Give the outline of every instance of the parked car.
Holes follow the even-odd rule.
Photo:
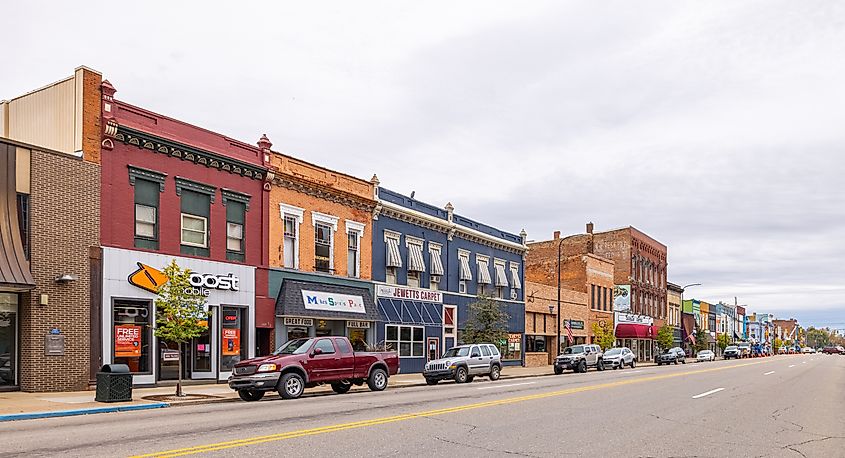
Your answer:
[[[741,342],[737,344],[737,345],[740,350],[740,357],[743,358],[747,358],[751,356],[751,347],[750,343],[746,342]]]
[[[600,371],[604,370],[603,355],[601,349],[598,345],[588,344],[583,345],[576,345],[564,348],[564,352],[555,358],[554,367],[554,372],[559,375],[565,370],[571,370],[582,373],[587,371],[588,367],[594,367]]]
[[[430,361],[425,365],[423,375],[428,385],[433,385],[444,379],[453,379],[458,383],[465,383],[472,382],[475,376],[487,376],[491,380],[498,380],[501,372],[501,356],[497,347],[492,344],[473,344],[454,347],[446,351],[440,359]]]
[[[778,354],[787,354],[789,353],[789,349],[785,346],[781,346],[778,351]]]
[[[845,350],[840,346],[836,346],[828,345],[830,346],[826,346],[822,349],[822,353],[829,354],[836,354],[845,353]]]
[[[399,359],[396,351],[384,352],[353,352],[351,342],[345,337],[295,338],[285,343],[271,355],[241,361],[234,366],[232,375],[228,379],[229,387],[237,391],[242,400],[249,401],[259,401],[267,391],[278,391],[280,396],[285,399],[292,399],[300,397],[305,388],[326,384],[330,384],[333,390],[340,394],[346,393],[353,385],[362,386],[365,382],[372,391],[383,391],[387,386],[389,377],[399,372]]]
[[[619,369],[623,369],[626,365],[632,368],[636,367],[636,357],[628,347],[616,347],[609,349],[603,353],[603,363],[605,368]]]
[[[727,360],[732,358],[736,359],[740,358],[741,354],[739,347],[735,345],[727,346],[723,352],[723,358]]]
[[[802,354],[811,354],[816,353],[816,350],[814,348],[810,347],[803,347],[801,351]]]
[[[709,350],[703,350],[699,352],[698,353],[696,357],[696,361],[700,362],[707,361],[715,361],[715,353]]]
[[[677,364],[680,362],[685,365],[685,353],[682,348],[678,347],[674,347],[665,351],[661,354],[657,356],[657,362],[658,366],[665,364]]]

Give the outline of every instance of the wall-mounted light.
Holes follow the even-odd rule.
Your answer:
[[[58,277],[54,280],[58,283],[67,283],[78,280],[78,276],[77,276],[70,274],[63,274]]]

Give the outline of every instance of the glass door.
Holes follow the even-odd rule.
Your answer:
[[[210,331],[217,329],[216,319],[218,307],[214,306],[209,306],[209,318],[206,323],[206,330],[199,337],[192,339],[190,345],[191,379],[213,379],[215,374],[215,367],[217,363],[213,350],[215,348],[216,334]]]
[[[0,389],[5,388],[10,388],[18,385],[17,377],[18,343],[18,325],[17,321],[18,305],[18,293],[0,293]]]
[[[248,325],[247,308],[226,306],[221,308],[220,317],[220,340],[219,349],[220,359],[220,371],[219,376],[220,380],[224,380],[231,372],[235,364],[243,360],[247,359],[248,351]]]

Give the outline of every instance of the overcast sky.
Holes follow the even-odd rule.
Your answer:
[[[669,280],[678,284],[703,283],[686,294],[710,301],[740,302],[757,311],[798,318],[805,324],[845,326],[845,3],[828,1],[622,2],[392,2],[268,2],[263,8],[246,2],[16,2],[4,5],[4,71],[0,72],[0,98],[8,98],[69,75],[80,64],[99,70],[115,85],[119,99],[252,143],[266,132],[277,150],[367,179],[377,172],[383,186],[440,206],[451,200],[459,213],[515,233],[524,227],[532,240],[548,239],[555,229],[567,234],[582,232],[590,220],[599,231],[631,224],[669,246]]]

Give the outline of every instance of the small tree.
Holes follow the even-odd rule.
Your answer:
[[[671,348],[671,347],[674,342],[674,336],[673,331],[671,327],[667,325],[663,325],[658,331],[656,338],[656,342],[659,347],[664,350]]]
[[[779,338],[775,338],[773,342],[773,346],[772,353],[779,353],[781,346],[783,346],[783,341]]]
[[[178,379],[176,389],[176,396],[184,396],[182,389],[182,347],[184,343],[201,335],[207,328],[207,324],[203,324],[208,319],[208,313],[205,308],[206,298],[201,295],[190,294],[190,270],[180,268],[174,260],[162,270],[169,280],[161,285],[157,292],[158,296],[155,301],[156,311],[156,326],[153,334],[160,339],[178,344],[179,350],[179,362]]]
[[[615,337],[613,328],[610,326],[601,326],[600,323],[595,322],[591,324],[594,337],[594,343],[600,346],[602,350],[606,350],[614,346],[615,342]]]
[[[719,334],[717,338],[717,344],[721,351],[724,352],[724,350],[729,344],[729,338],[728,334]]]
[[[483,295],[479,295],[476,301],[469,305],[469,316],[462,334],[462,340],[464,344],[479,343],[492,343],[497,344],[503,341],[507,342],[508,334],[507,330],[508,326],[508,315],[497,301],[489,296]]]
[[[706,331],[702,329],[697,329],[695,336],[695,343],[693,347],[696,353],[708,348],[707,339],[708,335]]]

